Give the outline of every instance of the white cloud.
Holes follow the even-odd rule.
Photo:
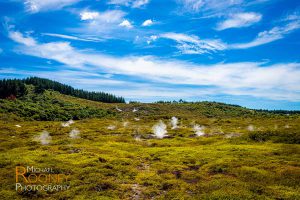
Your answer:
[[[113,37],[116,32],[116,30],[120,28],[119,24],[123,21],[127,13],[124,12],[120,10],[108,10],[103,12],[87,11],[85,10],[80,13],[80,18],[85,19],[82,24],[80,28],[74,29],[74,31],[80,33],[78,34],[88,35],[92,36],[99,37],[106,39]],[[95,14],[90,14],[90,13],[94,13]]]
[[[82,21],[83,20],[90,20],[92,24],[96,25],[99,23],[116,23],[120,22],[125,15],[127,14],[122,11],[118,10],[107,10],[109,11],[101,12],[91,12],[85,11],[81,13],[80,13]]]
[[[160,35],[160,38],[164,38],[173,40],[177,42],[177,46],[176,47],[184,54],[201,54],[213,52],[223,50],[227,48],[225,44],[219,40],[202,40],[198,37],[194,35],[190,35],[175,33],[166,33]]]
[[[62,8],[76,3],[82,0],[25,0],[24,3],[25,6],[27,10],[34,13],[36,12],[52,10],[57,10]]]
[[[128,28],[132,28],[134,26],[127,20],[123,20],[119,25],[119,26]]]
[[[99,15],[99,13],[97,12],[91,12],[85,11],[80,13],[81,19],[82,20],[92,20],[98,17]]]
[[[150,19],[146,20],[142,23],[142,26],[146,27],[144,26],[149,26],[153,25],[153,21]]]
[[[229,18],[222,22],[217,25],[217,30],[222,30],[226,29],[233,28],[247,27],[253,25],[253,24],[258,22],[262,19],[262,15],[258,13],[250,12],[246,12],[242,13],[231,14],[229,17]]]
[[[183,13],[187,12],[201,16],[206,18],[213,17],[219,17],[228,15],[228,13],[235,13],[242,12],[258,4],[262,4],[267,2],[271,0],[176,0],[179,6],[179,13]]]
[[[134,8],[138,8],[142,7],[146,5],[151,1],[147,0],[111,0],[107,3],[109,4],[120,5]]]
[[[229,7],[241,5],[244,1],[242,0],[221,0],[223,1],[217,0],[177,0],[177,1],[181,7],[182,5],[183,10],[187,12],[209,12],[209,14],[213,14],[216,12],[218,12],[224,9],[231,8]]]
[[[271,30],[260,32],[255,39],[249,42],[244,43],[232,44],[227,44],[217,39],[201,39],[194,35],[189,35],[178,33],[169,33],[161,34],[159,37],[173,40],[177,42],[176,46],[182,54],[202,54],[209,53],[231,49],[245,49],[265,44],[284,38],[288,34],[300,28],[300,15],[294,14],[286,17],[282,20],[284,23],[283,25],[274,27]],[[222,28],[229,28],[229,26],[234,27],[232,26],[243,25],[239,22],[234,23],[227,23],[222,25]],[[153,41],[147,40],[151,43]]]
[[[103,73],[115,74],[119,74],[138,77],[144,80],[151,80],[151,82],[171,84],[182,84],[187,85],[212,87],[215,92],[224,94],[239,95],[249,95],[257,97],[263,97],[271,99],[276,99],[296,101],[300,101],[300,63],[287,63],[270,65],[266,66],[261,63],[248,62],[206,65],[196,64],[175,60],[163,60],[158,58],[146,56],[142,57],[116,57],[98,53],[94,53],[86,51],[81,51],[72,47],[69,43],[61,42],[41,43],[30,37],[26,37],[22,34],[18,32],[10,32],[10,38],[21,45],[16,49],[20,53],[56,61],[71,67],[78,67],[95,71],[99,70]],[[197,41],[194,37],[181,36],[176,36],[181,40],[186,40]]]
[[[183,5],[184,8],[189,11],[197,11],[195,12],[199,11],[202,6],[204,6],[205,2],[204,0],[179,0],[178,2]]]
[[[95,38],[86,37],[88,38],[82,38],[75,36],[61,34],[51,33],[42,33],[42,35],[53,37],[61,38],[71,40],[83,41],[92,42],[97,42],[102,41],[102,40]]]
[[[147,38],[147,44],[150,44],[155,41],[159,38],[157,35],[151,35],[151,36]]]
[[[134,2],[133,0],[132,7],[135,8],[139,8],[149,3],[149,0],[135,0]]]
[[[14,32],[10,31],[9,33],[9,37],[16,42],[17,42],[26,46],[34,46],[36,45],[36,41],[32,38],[31,37],[27,37],[23,36],[23,34],[19,32]]]
[[[284,38],[285,36],[286,35],[300,28],[300,17],[298,18],[294,18],[293,16],[292,20],[291,20],[284,25],[280,26],[277,26],[271,29],[271,30],[260,32],[257,36],[253,41],[247,43],[243,43],[230,45],[230,48],[235,49],[244,49],[253,47],[265,44]]]

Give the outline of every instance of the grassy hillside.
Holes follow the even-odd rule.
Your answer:
[[[28,87],[34,86],[34,93],[41,93],[46,90],[52,90],[64,94],[80,98],[101,102],[114,103],[125,103],[124,97],[118,97],[112,94],[101,92],[94,92],[87,91],[80,89],[76,89],[68,85],[60,83],[59,82],[43,78],[35,77],[30,77],[23,79],[6,79],[0,80],[0,98],[4,99],[6,98],[13,99],[17,97],[22,97],[28,94]]]
[[[40,94],[30,93],[26,97],[15,100],[0,100],[0,174],[1,182],[0,199],[243,199],[300,199],[300,118],[299,114],[280,114],[252,110],[236,106],[206,102],[199,103],[115,104],[101,103],[68,96],[52,91],[46,91]],[[69,190],[54,192],[15,192],[15,166],[34,166],[42,168],[53,168],[55,172],[70,173]],[[167,126],[167,137],[160,139],[153,136],[153,127],[161,119]],[[46,130],[51,137],[46,145],[39,136]],[[203,126],[204,135],[197,137],[194,129],[195,125]],[[172,116],[178,117],[178,127],[172,130],[170,122]],[[64,128],[61,123],[72,118],[76,122]],[[70,137],[74,130],[78,133],[77,137]]]

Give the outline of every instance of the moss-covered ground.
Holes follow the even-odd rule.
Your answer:
[[[0,124],[0,174],[1,182],[0,199],[179,199],[288,199],[292,200],[300,199],[300,147],[299,143],[300,119],[299,115],[278,115],[253,113],[254,111],[239,108],[223,109],[214,107],[206,108],[210,105],[142,104],[106,104],[92,102],[56,94],[55,98],[84,106],[88,105],[94,108],[100,108],[116,114],[105,117],[80,119],[68,127],[62,127],[62,121],[40,121],[28,120],[14,114],[2,112]],[[57,192],[16,192],[15,187],[15,166],[33,166],[41,168],[52,168],[60,172],[70,174],[69,189]],[[152,126],[160,120],[167,124],[168,137],[161,139],[153,137]],[[50,144],[42,145],[36,138],[43,131],[48,131],[51,137]],[[194,123],[204,126],[205,136],[196,137],[193,128]],[[179,120],[178,129],[171,129],[169,124],[171,116],[176,116]],[[80,131],[79,138],[70,138],[68,133],[75,128]],[[132,113],[133,108],[139,109]],[[117,112],[116,107],[122,110]]]

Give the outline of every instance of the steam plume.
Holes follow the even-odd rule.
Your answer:
[[[127,127],[129,123],[130,122],[127,121],[123,122],[123,127]]]
[[[75,122],[71,119],[72,120],[70,120],[66,122],[61,124],[63,128],[64,127],[68,127]]]
[[[159,122],[152,127],[152,130],[156,137],[162,139],[160,138],[164,138],[166,136],[167,130],[166,131],[167,126],[160,120]]]
[[[171,123],[172,129],[177,129],[178,127],[177,123],[178,125],[178,118],[174,117],[171,118]]]
[[[42,145],[47,145],[51,142],[52,138],[49,134],[49,132],[45,131],[43,131],[40,135],[36,137],[36,140],[39,140]]]
[[[254,131],[254,129],[255,129],[253,125],[249,125],[247,128],[248,131]]]
[[[106,128],[110,130],[115,130],[116,128],[116,126],[114,125],[110,125]]]
[[[194,131],[197,136],[201,136],[205,135],[204,130],[203,132],[204,127],[197,124],[195,124],[193,128]]]
[[[70,138],[75,139],[80,138],[79,133],[80,135],[80,131],[77,129],[72,129],[72,130],[69,134]]]
[[[116,106],[116,110],[120,112],[122,112],[122,110],[117,107]]]

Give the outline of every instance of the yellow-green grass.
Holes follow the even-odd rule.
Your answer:
[[[250,124],[261,130],[299,130],[299,119],[248,119],[244,121],[238,118],[231,118],[227,120],[200,117],[182,120],[180,126],[177,130],[168,129],[171,138],[157,139],[149,137],[152,133],[151,127],[158,121],[152,117],[150,119],[144,118],[140,121],[136,121],[130,117],[119,117],[107,119],[88,119],[77,121],[69,127],[62,127],[60,122],[14,121],[0,121],[0,141],[1,139],[0,153],[1,169],[0,167],[1,184],[0,199],[139,199],[295,199],[300,198],[299,184],[300,176],[300,148],[298,144],[273,143],[272,141],[262,142],[250,141],[240,137],[228,139],[223,136],[229,133],[234,133],[248,134],[247,126]],[[31,166],[53,168],[63,172],[71,174],[70,190],[50,193],[43,192],[23,194],[15,192],[15,166]],[[193,122],[205,125],[208,136],[202,137],[194,137],[192,126]],[[48,131],[52,137],[51,143],[47,145],[42,145],[34,138],[44,130]],[[69,132],[76,127],[80,132],[80,139],[70,139]],[[116,130],[108,130],[107,127],[112,124],[116,126]],[[122,126],[124,121],[129,121],[127,127]],[[135,139],[135,135],[141,135],[140,141]],[[164,123],[170,122],[165,118]],[[289,128],[284,126],[289,123]],[[17,123],[21,128],[16,127]]]
[[[300,147],[299,143],[300,123],[300,115],[291,115],[263,113],[243,108],[210,103],[198,104],[109,104],[90,101],[46,91],[41,98],[46,100],[44,105],[49,106],[53,99],[81,108],[86,106],[93,109],[100,109],[112,113],[99,118],[88,118],[76,121],[69,127],[61,127],[61,121],[29,121],[12,112],[0,111],[0,199],[144,199],[296,199],[300,199]],[[64,191],[54,192],[15,192],[15,166],[32,166],[40,168],[52,168],[57,172],[70,174],[70,188]],[[153,137],[152,128],[161,119],[168,127],[168,133],[169,137],[161,139]],[[36,139],[44,131],[48,131],[52,138],[51,142],[47,145],[43,145]],[[193,127],[196,123],[204,127],[205,136],[196,138]],[[172,116],[176,116],[179,120],[178,129],[172,130],[169,123]],[[80,138],[74,139],[69,137],[70,131],[76,128],[80,131]],[[2,101],[12,106],[14,102]],[[108,129],[109,126],[116,126],[113,130]],[[132,112],[135,107],[138,112]],[[28,104],[24,101],[25,109]],[[141,119],[136,122],[135,118]]]

